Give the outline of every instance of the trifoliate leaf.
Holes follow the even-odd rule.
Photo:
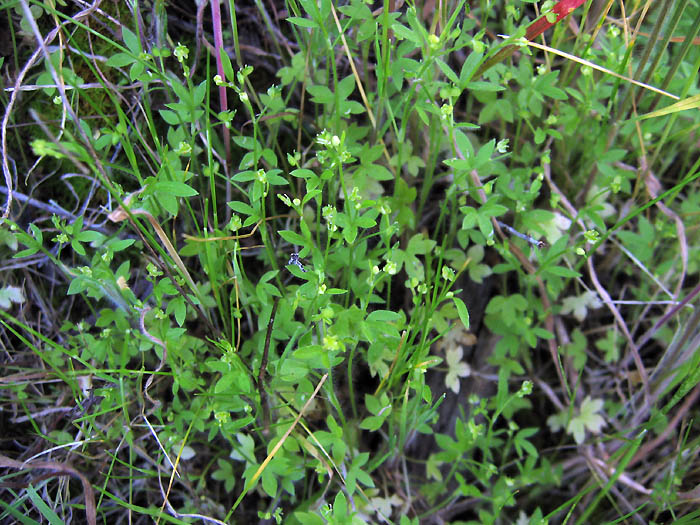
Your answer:
[[[25,299],[21,288],[16,287],[12,286],[7,286],[0,289],[0,308],[5,310],[9,309],[12,303],[23,303]]]
[[[482,283],[483,278],[487,277],[492,274],[492,269],[487,265],[480,263],[484,256],[484,248],[480,245],[474,245],[467,251],[467,255],[470,260],[468,268],[470,278],[477,283]]]
[[[579,415],[573,418],[568,424],[567,431],[574,436],[575,441],[580,445],[584,442],[586,429],[595,434],[598,434],[606,423],[603,417],[598,412],[603,408],[603,400],[599,399],[592,399],[587,396],[582,403]]]
[[[587,291],[579,296],[572,296],[564,298],[561,313],[567,315],[565,314],[573,313],[574,317],[581,323],[586,317],[588,308],[595,309],[602,307],[602,303],[595,292],[591,291]]]
[[[567,433],[571,434],[579,445],[584,442],[586,430],[594,434],[600,434],[602,427],[607,425],[603,415],[599,414],[603,407],[603,399],[591,399],[588,395],[582,403],[577,415],[567,422],[569,414],[568,410],[559,413],[551,416],[547,419],[547,423],[553,433],[565,428]]]
[[[445,383],[448,388],[452,389],[455,394],[459,393],[460,389],[459,377],[467,377],[471,374],[471,369],[468,364],[461,361],[463,354],[463,350],[461,346],[457,346],[446,350],[446,362],[448,366],[448,371],[445,379]]]

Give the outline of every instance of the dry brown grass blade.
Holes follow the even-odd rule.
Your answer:
[[[371,123],[373,130],[376,131],[377,125],[368,100],[360,77],[355,65],[341,25],[332,1],[329,3],[336,26],[339,32],[343,46],[345,52],[359,91],[369,119]],[[394,172],[391,162],[390,156],[382,137],[377,137],[382,146],[384,156],[387,162],[387,166],[390,171]]]
[[[151,385],[156,375],[163,367],[167,358],[167,347],[165,343],[148,332],[145,326],[145,315],[152,309],[147,307],[140,310],[139,325],[142,335],[150,341],[156,346],[161,348],[162,354],[159,365],[151,374],[148,379],[144,388],[144,394],[154,406],[154,408],[160,406],[160,402],[152,399],[148,392]]]
[[[545,51],[549,52],[568,59],[583,65],[633,84],[675,100],[679,100],[679,97],[671,93],[662,90],[648,84],[646,84],[620,74],[596,64],[595,63],[549,46],[539,44],[531,41],[523,40],[523,44]],[[506,35],[500,35],[504,38],[508,38]]]
[[[199,305],[195,305],[189,297],[183,292],[185,298],[190,304],[194,310],[198,311],[213,332],[215,331],[208,314],[200,305],[204,303],[199,289],[195,284],[190,274],[176,250],[160,225],[152,215],[148,211],[141,209],[130,209],[127,211],[124,206],[128,206],[131,199],[143,191],[142,189],[130,194],[117,209],[111,212],[107,217],[113,222],[120,222],[126,220],[133,221],[133,216],[140,215],[146,217],[170,256],[175,263],[190,288],[191,292],[196,295],[199,300]],[[141,232],[132,221],[132,225],[141,236]],[[144,239],[144,243],[153,251],[152,247]]]
[[[360,93],[363,103],[364,104],[373,129],[376,131],[377,125],[368,100],[366,96],[364,88],[356,68],[343,31],[333,3],[331,1],[330,5],[331,11],[333,15],[335,23],[340,35],[344,50]]]
[[[299,423],[309,436],[311,440],[322,452],[328,460],[328,462],[324,461],[322,456],[315,451],[314,448],[303,436],[299,435],[297,438],[305,449],[324,466],[329,476],[328,482],[322,496],[316,500],[320,502],[330,486],[333,479],[333,469],[336,473],[341,483],[345,484],[346,480],[342,473],[329,454],[310,429],[305,425],[303,419]],[[355,486],[357,490],[380,516],[388,523],[389,519],[384,514],[381,509],[376,506],[362,487],[359,484]]]
[[[334,478],[334,469],[338,469],[335,465],[331,466],[332,459],[324,447],[320,444],[311,431],[301,420],[300,424],[311,438],[313,439],[316,446],[314,446],[302,435],[298,433],[297,438],[302,447],[322,465],[328,477],[328,481],[323,491],[323,496],[327,492]],[[323,454],[319,453],[316,447],[319,447]],[[324,454],[328,459],[328,461],[324,458]]]
[[[375,391],[374,395],[377,396],[383,387],[385,383],[391,376],[400,354],[406,339],[407,333],[404,329],[401,336],[401,339],[398,346],[393,360],[389,370],[387,374],[383,377],[379,385]]]
[[[241,492],[232,509],[232,513],[236,509],[242,499],[262,474],[269,463],[274,457],[301,419],[307,409],[316,396],[328,377],[328,372],[321,377],[321,378],[314,391],[297,415],[292,423],[261,464],[247,483],[245,489]]]
[[[700,95],[692,95],[694,96],[687,97],[671,105],[665,107],[661,109],[644,114],[637,117],[640,121],[645,119],[658,117],[676,113],[683,111],[700,108]]]
[[[193,292],[197,292],[197,288],[189,272],[162,228],[153,216],[148,211],[141,209],[132,209],[128,211],[133,215],[139,215],[144,217],[148,220],[169,254],[181,272]],[[120,222],[129,218],[129,215],[123,207],[119,206],[118,208],[110,213],[107,217],[113,222]],[[131,198],[140,192],[130,194],[123,203],[127,206]]]
[[[623,14],[622,18],[617,19],[608,17],[607,20],[613,24],[624,29],[626,32],[627,28],[627,17]],[[669,38],[669,42],[678,43],[686,43],[687,37],[685,36],[673,36]],[[647,38],[653,38],[652,34],[645,32],[637,30],[635,33],[635,38],[639,36]],[[700,45],[700,37],[696,37],[692,39],[692,44],[697,46]],[[658,41],[662,41],[666,38],[663,36],[657,36],[656,39]],[[623,8],[624,8],[624,4],[621,4]]]
[[[256,232],[263,221],[268,221],[276,219],[290,217],[290,214],[284,214],[282,215],[278,215],[267,217],[264,219],[260,219],[249,233],[229,236],[204,237],[200,237],[184,234],[183,236],[186,240],[194,242],[209,242],[233,240],[238,240],[251,237]]]
[[[96,525],[96,509],[93,489],[87,477],[70,465],[65,463],[51,462],[39,462],[25,463],[0,455],[0,467],[7,468],[13,468],[18,470],[33,469],[46,469],[51,471],[57,475],[69,475],[74,476],[80,479],[83,489],[83,493],[85,504],[86,519],[88,524],[92,525]]]

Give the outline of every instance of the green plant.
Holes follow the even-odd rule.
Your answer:
[[[33,5],[4,6],[14,36],[41,43],[16,83],[37,87],[25,101],[13,90],[1,136],[6,140],[8,119],[33,114],[28,153],[17,139],[3,150],[9,212],[0,232],[8,272],[0,286],[0,321],[10,364],[0,392],[17,446],[0,451],[3,478],[16,478],[23,462],[53,453],[58,470],[70,461],[93,489],[82,502],[89,520],[121,521],[126,511],[180,524],[202,515],[224,522],[273,520],[277,523],[416,523],[431,519],[460,523],[610,522],[634,514],[651,523],[691,515],[690,467],[678,470],[668,458],[672,437],[678,459],[693,457],[697,442],[692,423],[683,435],[677,422],[692,411],[697,389],[698,315],[686,315],[700,290],[686,286],[697,270],[698,162],[691,153],[697,108],[695,79],[700,55],[690,45],[700,28],[698,6],[669,2],[665,9],[634,11],[636,38],[626,38],[634,25],[611,3],[594,15],[591,2],[461,1],[440,4],[432,15],[418,5],[371,7],[357,0],[344,4],[295,0],[274,6],[229,4],[230,21],[213,1],[211,26],[190,27],[157,0],[152,10],[74,11],[65,3]],[[2,515],[54,521],[83,510],[54,482],[30,483],[2,498]],[[31,197],[15,186],[7,158],[21,156]],[[658,35],[663,22],[684,33],[679,47]],[[262,28],[258,53],[246,29],[250,22]],[[595,21],[572,33],[564,18]],[[672,92],[686,104],[657,109]],[[642,476],[647,457],[654,461],[653,478]],[[30,51],[17,39],[15,63]],[[49,172],[73,174],[81,183],[71,183]],[[608,21],[619,13],[623,30]]]

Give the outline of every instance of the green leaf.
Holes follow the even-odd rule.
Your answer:
[[[501,367],[499,371],[498,378],[496,401],[496,410],[500,412],[504,408],[507,401],[508,387],[508,378],[509,372],[505,367]]]
[[[123,40],[126,46],[133,55],[139,56],[142,51],[140,41],[137,35],[131,31],[128,27],[122,25],[122,32]]]
[[[308,525],[324,525],[325,522],[322,517],[317,514],[310,512],[302,512],[298,511],[294,512],[293,516],[297,521],[298,523],[302,523]]]
[[[587,360],[587,354],[586,352],[588,345],[585,335],[577,327],[573,332],[570,342],[562,346],[562,353],[567,356],[572,358],[574,368],[579,371],[583,370]]]
[[[576,443],[580,445],[584,442],[586,429],[595,434],[600,433],[602,427],[606,425],[605,419],[598,413],[603,407],[603,399],[591,399],[588,395],[582,403],[579,414],[570,421],[568,426],[567,431],[574,436]]]
[[[466,306],[464,302],[460,299],[456,297],[453,297],[453,301],[457,309],[458,314],[460,319],[466,330],[469,330],[470,322],[469,314]]]
[[[180,117],[179,113],[169,110],[159,110],[159,113],[162,119],[168,124],[172,126],[177,126],[182,122],[187,120]]]
[[[177,197],[190,197],[198,195],[200,193],[183,182],[171,181],[159,181],[154,184],[154,189],[156,194],[160,192]]]
[[[335,498],[333,505],[333,516],[337,523],[345,523],[348,516],[347,500],[343,492],[339,491]]]
[[[604,403],[602,399],[591,399],[587,396],[583,402],[581,408],[581,416],[584,420],[588,429],[594,433],[598,433],[601,431],[602,427],[606,425],[604,418],[597,413],[603,408]]]
[[[0,288],[0,309],[8,309],[12,303],[23,303],[25,299],[21,288],[16,287],[10,285]]]
[[[425,254],[431,251],[436,245],[436,241],[431,239],[427,239],[423,233],[418,233],[413,236],[409,241],[408,245],[406,249],[406,253],[412,255],[421,254]]]
[[[517,317],[521,317],[523,312],[527,309],[528,303],[526,299],[520,294],[513,294],[509,296],[496,296],[491,299],[486,308],[486,313],[496,315],[508,326],[512,325]]]
[[[476,244],[469,248],[467,252],[467,256],[470,260],[467,268],[471,279],[477,283],[482,283],[484,278],[490,276],[494,271],[487,265],[480,263],[484,256],[484,246]]]
[[[384,322],[393,322],[397,321],[402,317],[399,313],[387,310],[376,310],[367,315],[367,321]]]
[[[474,81],[472,82],[468,82],[465,87],[470,90],[476,91],[495,92],[500,91],[506,89],[502,86],[494,83],[482,81]]]
[[[449,388],[456,394],[458,394],[460,390],[460,377],[468,377],[471,373],[471,369],[468,364],[462,361],[463,353],[463,349],[460,345],[452,348],[448,348],[446,352],[446,358],[445,360],[448,367],[448,371],[445,378],[445,385]]]
[[[545,272],[553,275],[568,278],[577,278],[582,275],[578,272],[565,267],[559,266],[549,266],[544,268]]]
[[[368,229],[373,227],[377,224],[375,219],[377,215],[377,211],[373,209],[370,209],[361,216],[356,218],[357,225],[362,228]]]
[[[45,519],[52,525],[58,525],[64,523],[64,522],[48,505],[31,484],[26,489],[30,499],[36,508]]]
[[[355,88],[355,80],[353,75],[349,75],[337,83],[337,92],[341,100],[345,100],[352,93]]]
[[[483,53],[474,51],[471,52],[462,65],[460,73],[459,83],[460,87],[464,88],[468,85],[469,81],[480,64],[483,57]]]
[[[70,244],[73,249],[78,255],[85,256],[86,252],[84,248],[77,239],[73,239]]]
[[[308,345],[299,348],[293,352],[294,357],[300,360],[310,360],[319,361],[321,355],[324,350],[320,345]],[[311,363],[312,366],[316,366],[316,363]]]
[[[508,212],[508,208],[504,206],[497,203],[495,199],[492,198],[479,208],[479,214],[489,217],[495,217],[503,215]],[[486,145],[480,149],[479,154],[481,154],[484,150],[489,153],[489,158],[493,150],[489,148],[485,150]]]
[[[298,17],[287,17],[287,21],[297,26],[311,29],[315,29],[319,28],[318,24],[314,21],[306,18]]]
[[[606,336],[604,339],[600,339],[595,342],[595,346],[600,350],[605,352],[604,360],[608,363],[616,363],[620,357],[620,342],[621,338],[616,330],[611,330],[606,331]]]
[[[620,231],[615,234],[623,241],[623,243],[642,263],[646,264],[650,261],[658,247],[658,242],[655,238],[655,231],[653,226],[645,217],[639,216],[639,233],[628,231]]]
[[[0,229],[0,244],[4,244],[9,247],[11,251],[16,251],[18,247],[18,240],[19,234],[9,231],[6,229]]]
[[[399,39],[406,39],[411,41],[417,45],[421,45],[421,40],[420,36],[410,29],[408,27],[404,26],[397,21],[394,21],[391,26],[391,28]]]
[[[135,243],[135,239],[123,239],[112,242],[108,245],[110,250],[114,253],[121,251],[129,247]]]
[[[467,158],[474,157],[474,150],[471,141],[467,135],[463,132],[459,130],[455,130],[455,139],[459,148]]]
[[[321,104],[331,104],[335,101],[335,97],[333,92],[326,86],[322,85],[307,85],[307,90],[312,96],[311,101]]]
[[[193,95],[193,104],[195,108],[203,104],[206,93],[208,87],[208,83],[206,81],[202,81],[195,89]]]
[[[357,225],[354,221],[343,228],[343,237],[348,244],[352,245],[357,237],[358,231]]]
[[[581,323],[585,319],[589,308],[594,309],[600,308],[603,304],[596,293],[592,291],[587,291],[578,296],[571,296],[563,298],[561,313],[565,315],[573,312],[574,317]]]
[[[110,67],[118,68],[127,66],[137,61],[132,55],[125,53],[116,53],[108,58],[106,65]]]
[[[488,239],[492,237],[493,233],[493,227],[491,221],[488,216],[480,212],[477,216],[477,221],[479,228],[482,234]]]
[[[167,314],[174,313],[175,319],[178,325],[178,326],[182,327],[185,320],[186,314],[186,305],[184,297],[179,296],[172,299],[168,304],[166,311]]]
[[[462,229],[467,230],[472,229],[476,224],[478,214],[477,210],[472,207],[468,206],[463,206],[459,209],[464,215],[462,225]]]
[[[528,455],[537,458],[538,456],[538,450],[526,439],[537,433],[539,429],[535,428],[526,428],[518,431],[514,438],[514,444],[519,455],[521,455],[521,448],[525,450]]]
[[[365,394],[365,405],[367,409],[370,413],[374,415],[378,415],[382,409],[382,403],[377,397],[370,394]]]
[[[436,61],[437,64],[442,71],[449,80],[456,85],[460,84],[457,76],[453,70],[441,59],[437,58]]]
[[[67,291],[67,295],[74,295],[80,293],[88,288],[88,283],[86,279],[80,276],[74,278],[71,282]]]
[[[243,202],[239,201],[229,201],[228,206],[234,211],[243,214],[247,216],[251,216],[255,214],[255,210],[249,205]]]
[[[356,485],[356,481],[359,481],[366,486],[374,487],[374,484],[371,478],[361,467],[366,464],[369,458],[369,453],[365,452],[357,455],[352,461],[351,467],[349,469],[346,478],[346,487],[349,493],[351,494],[355,492]]]
[[[226,492],[231,492],[235,485],[236,476],[234,474],[231,462],[219,458],[217,461],[218,467],[211,475],[213,479],[224,482],[224,487]]]
[[[385,416],[369,416],[361,421],[360,428],[371,431],[375,431],[379,429],[383,424],[386,418]]]
[[[263,489],[269,497],[273,498],[277,495],[277,491],[278,485],[277,479],[274,473],[269,466],[263,472],[261,477],[262,479],[262,485]]]
[[[552,432],[557,432],[562,429],[566,427],[568,419],[568,415],[567,411],[563,411],[556,414],[550,415],[547,419],[547,424],[550,428]]]
[[[285,178],[279,175],[282,170],[277,169],[271,170],[267,173],[267,179],[269,184],[278,186],[283,185],[288,185],[289,183]]]
[[[235,82],[235,75],[230,58],[223,47],[220,50],[220,57],[225,79],[229,82]]]
[[[256,149],[261,150],[263,149],[261,144],[251,136],[237,136],[232,138],[233,142],[240,147],[247,150],[251,151]]]
[[[99,241],[105,238],[103,234],[99,232],[91,230],[85,230],[87,231],[82,231],[78,233],[75,237],[78,241],[83,242],[90,242]]]
[[[432,479],[438,481],[443,481],[443,476],[440,467],[445,463],[439,459],[437,454],[430,454],[426,463],[426,475],[428,479]]]

